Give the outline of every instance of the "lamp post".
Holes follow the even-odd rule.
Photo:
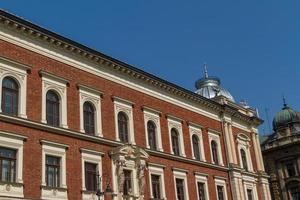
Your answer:
[[[113,196],[113,191],[108,182],[104,191],[103,192],[101,188],[102,176],[98,173],[96,174],[97,180],[97,188],[96,195],[98,198],[98,200],[100,200],[101,196],[108,195],[109,195]]]

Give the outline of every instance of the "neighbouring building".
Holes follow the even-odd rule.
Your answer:
[[[220,86],[220,79],[206,75],[196,82],[196,93],[182,88],[122,62],[47,30],[4,11],[0,11],[0,91],[1,95],[0,126],[0,199],[66,199],[75,200],[79,199],[90,200],[94,199],[167,200],[270,200],[268,177],[265,173],[258,136],[258,126],[263,122],[256,115],[255,110],[235,102],[231,94]]]
[[[281,111],[277,113],[273,120],[273,127],[274,133],[267,137],[267,138],[262,144],[262,151],[265,162],[266,171],[270,176],[270,188],[272,196],[272,199],[277,200],[299,200],[300,198],[300,129],[300,112],[296,111],[288,106],[285,102]]]

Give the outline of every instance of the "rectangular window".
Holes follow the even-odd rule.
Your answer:
[[[177,199],[180,200],[185,200],[184,187],[184,180],[182,179],[176,178],[176,183]]]
[[[47,154],[46,159],[46,182],[47,186],[52,187],[60,187],[60,158],[58,157],[52,156],[48,156]]]
[[[89,191],[97,191],[97,164],[93,164],[91,163],[85,162],[85,178],[86,190]]]
[[[224,195],[224,187],[219,185],[218,184],[217,189],[218,200],[225,200]]]
[[[248,200],[253,200],[253,196],[252,191],[251,189],[247,189],[247,192]]]
[[[152,192],[153,200],[157,200],[161,199],[160,184],[160,176],[158,175],[151,175],[152,185]]]
[[[294,167],[294,162],[290,161],[286,163],[286,166],[288,177],[292,177],[296,175],[295,166]]]
[[[206,199],[205,196],[206,198],[205,194],[205,190],[204,187],[205,189],[205,184],[201,182],[199,182],[197,183],[198,189],[199,200],[205,200]]]
[[[132,191],[132,184],[131,171],[129,170],[124,170],[124,183],[123,194],[126,195],[131,195]]]
[[[0,165],[1,169],[0,173],[1,181],[8,182],[15,182],[16,180],[16,150],[0,147]]]

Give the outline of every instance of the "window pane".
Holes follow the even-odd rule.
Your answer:
[[[174,129],[172,129],[171,132],[172,148],[174,155],[178,155],[179,157],[180,153],[179,144],[179,139],[178,132]]]
[[[13,115],[17,115],[18,111],[18,100],[19,88],[17,83],[14,79],[7,77],[3,79],[2,90],[2,101],[1,108],[3,113]]]
[[[154,123],[155,122],[149,121],[147,124],[148,140],[150,148],[151,149],[155,150],[157,149],[156,142],[156,127]]]
[[[97,176],[97,164],[89,163],[86,162],[85,165],[85,176],[86,190],[91,191],[97,191],[98,186],[97,183],[98,185]]]
[[[245,151],[242,149],[240,150],[241,156],[243,167],[247,172],[248,170],[247,157]]]
[[[0,148],[0,157],[1,177],[1,181],[10,182],[15,182],[16,178],[15,179],[16,171],[16,150],[9,149],[1,147]]]
[[[200,160],[200,153],[199,140],[197,136],[195,135],[193,135],[192,138],[193,147],[194,155],[196,160]]]
[[[60,104],[58,95],[53,91],[48,91],[46,97],[46,116],[47,124],[54,126],[59,126],[59,120],[60,122],[59,115],[59,106]]]
[[[83,106],[84,116],[84,127],[85,133],[90,134],[94,134],[95,132],[95,110],[92,104],[88,102],[85,102]]]
[[[217,164],[219,164],[218,154],[218,150],[217,143],[215,141],[211,141],[211,145],[212,155],[213,159],[212,157],[214,163]]]
[[[184,181],[185,180],[176,178],[176,183],[177,199],[179,200],[183,200],[185,199],[184,188]]]
[[[121,142],[128,143],[128,119],[126,114],[122,112],[118,113],[118,124],[119,134],[119,138]]]
[[[253,200],[252,190],[248,189],[247,188],[247,192],[248,200]]]
[[[123,193],[124,195],[128,195],[132,194],[132,188],[131,175],[131,171],[129,170],[124,170],[124,179],[125,177],[124,184]]]
[[[197,183],[198,187],[198,190],[199,200],[205,200],[206,199],[205,196],[205,189],[204,191],[205,184],[200,182]]]
[[[217,186],[218,200],[224,200],[224,195],[223,186]]]
[[[60,159],[59,157],[51,156],[46,156],[46,182],[47,186],[52,187],[59,187],[60,185]]]
[[[160,189],[160,176],[158,175],[151,175],[152,185],[152,195],[154,199],[159,199],[161,198]]]

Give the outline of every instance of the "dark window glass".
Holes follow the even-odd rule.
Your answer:
[[[246,152],[242,149],[240,150],[241,156],[243,167],[246,171],[248,171],[248,167],[247,160]]]
[[[93,105],[89,102],[85,102],[83,106],[84,118],[84,127],[85,133],[93,135],[95,134],[95,110]]]
[[[153,200],[159,200],[161,199],[160,186],[160,176],[158,175],[151,175],[152,185],[152,192]]]
[[[194,155],[196,160],[200,160],[200,151],[199,140],[197,136],[195,135],[193,135],[192,138],[193,147]]]
[[[128,119],[127,115],[123,112],[119,112],[118,115],[118,126],[119,134],[119,138],[121,142],[127,143],[129,142],[128,137]]]
[[[289,177],[292,177],[296,175],[295,167],[293,162],[292,161],[288,161],[286,164],[286,166],[287,172]]]
[[[59,187],[60,185],[60,159],[59,157],[51,156],[46,156],[46,182],[47,186],[52,187]]]
[[[292,198],[292,200],[300,200],[300,190],[299,186],[292,186],[291,188],[290,186],[290,190],[289,188]]]
[[[225,199],[224,196],[224,190],[223,186],[217,186],[217,190],[218,200],[224,200]]]
[[[150,149],[155,150],[157,149],[156,142],[156,126],[154,122],[152,121],[148,121],[147,126],[148,137],[148,141],[149,143]]]
[[[0,165],[1,169],[0,174],[1,181],[8,182],[15,182],[16,180],[16,150],[9,149],[1,147],[0,148]]]
[[[19,91],[19,87],[17,83],[13,78],[7,77],[3,79],[2,86],[2,103],[1,108],[3,113],[17,116],[18,112],[18,101]]]
[[[213,139],[211,142],[212,159],[215,164],[219,164],[218,153],[218,148],[217,144]]]
[[[57,94],[53,91],[52,92],[51,90],[47,92],[46,99],[46,116],[47,124],[54,126],[59,126],[60,121],[59,117],[60,109],[59,111],[60,103],[59,98]]]
[[[126,195],[130,195],[132,192],[132,185],[131,178],[132,180],[131,175],[131,171],[129,170],[124,170],[124,183],[123,194]]]
[[[178,155],[179,157],[180,153],[179,140],[179,135],[176,129],[172,128],[171,131],[172,148],[174,155]]]
[[[247,189],[247,192],[248,200],[253,200],[253,196],[252,191],[253,190]]]
[[[86,190],[91,191],[97,191],[97,165],[95,164],[85,162],[85,178]]]
[[[176,178],[176,183],[177,199],[179,200],[183,200],[185,199],[184,188],[184,181],[185,180]]]
[[[200,182],[199,182],[197,183],[198,187],[198,190],[199,200],[205,200],[206,199],[205,192],[205,188],[204,190],[205,184]]]

